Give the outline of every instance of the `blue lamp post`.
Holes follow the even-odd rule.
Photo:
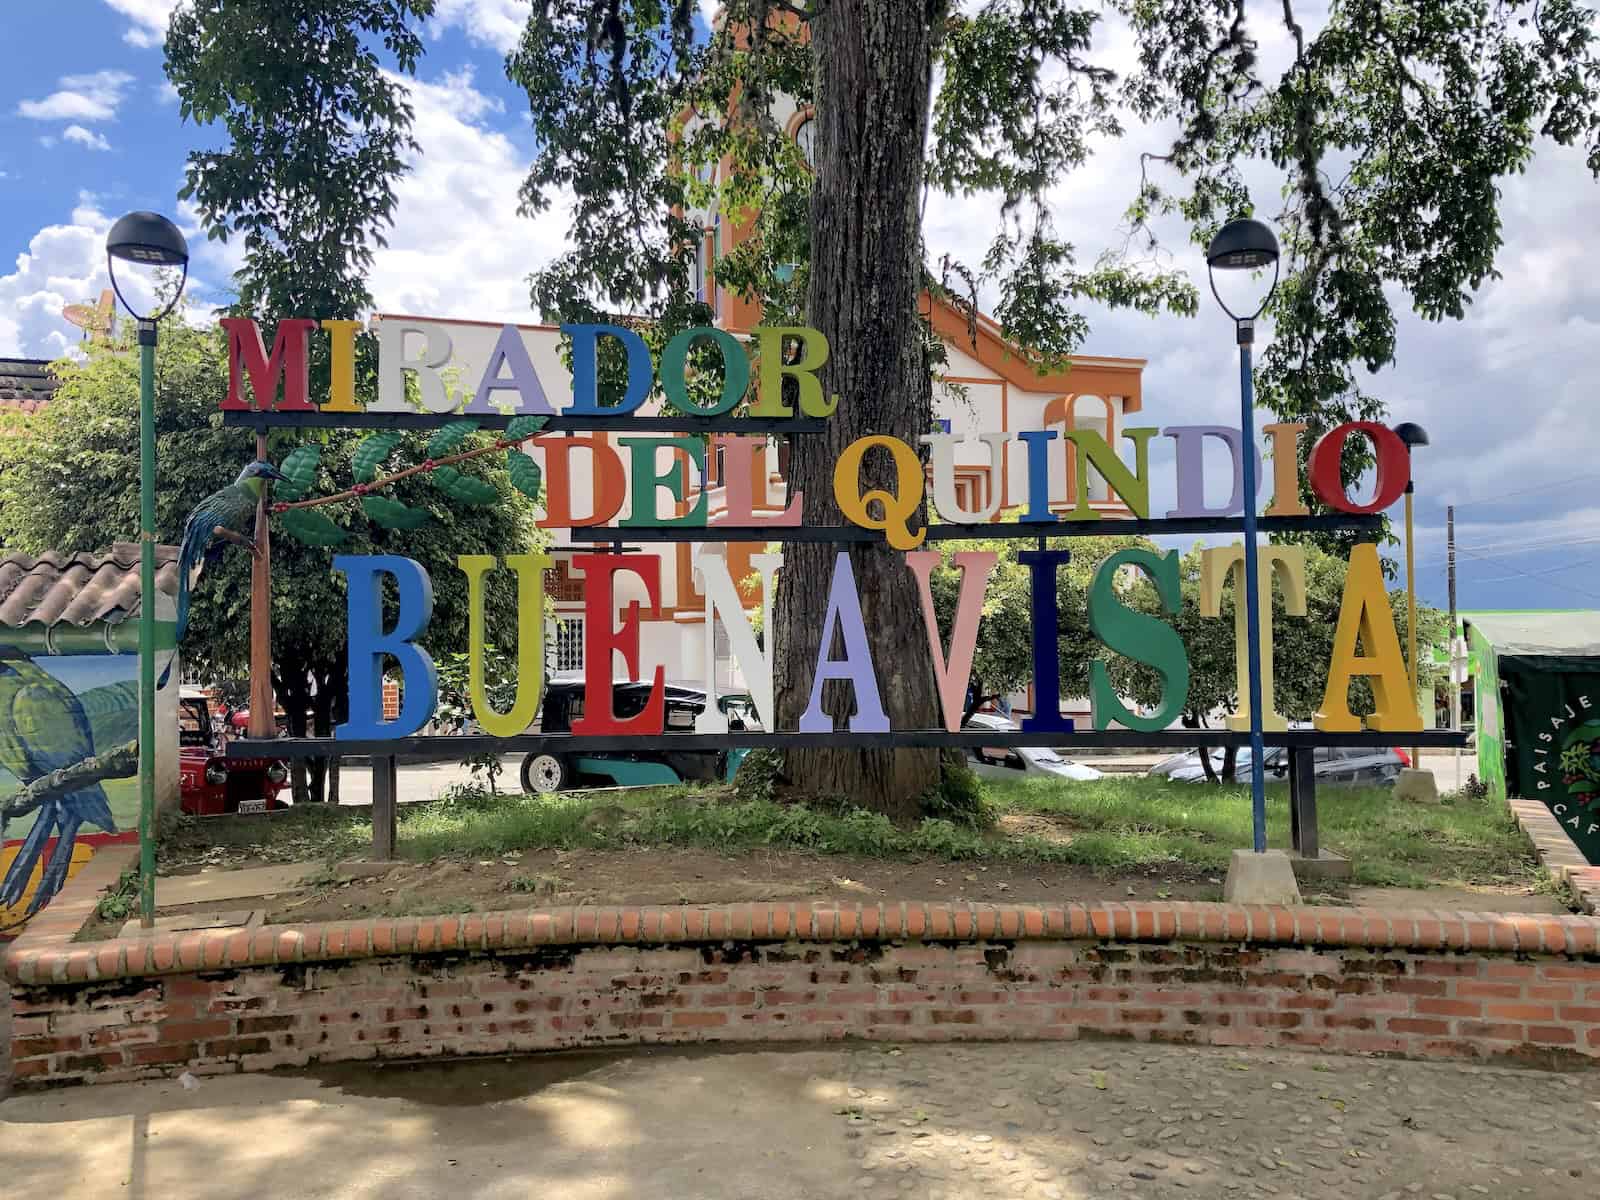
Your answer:
[[[1243,567],[1245,590],[1253,841],[1253,849],[1259,853],[1267,849],[1262,726],[1260,626],[1258,600],[1260,589],[1256,558],[1257,532],[1257,492],[1252,363],[1255,321],[1269,301],[1277,283],[1280,252],[1277,240],[1266,224],[1243,217],[1226,223],[1213,239],[1207,251],[1208,274],[1213,294],[1222,308],[1235,322],[1240,358],[1244,546]],[[1217,291],[1215,272],[1219,270],[1260,270],[1270,265],[1273,270],[1272,282],[1257,308],[1246,317],[1233,312]]]
[[[143,210],[122,216],[111,228],[106,243],[108,270],[117,297],[137,322],[140,353],[140,590],[139,665],[140,898],[141,924],[147,928],[153,926],[155,861],[152,829],[155,805],[156,705],[155,648],[155,497],[154,360],[158,321],[176,307],[185,283],[189,256],[184,236],[165,216]],[[145,266],[182,268],[182,276],[166,307],[152,314],[140,314],[130,303],[119,287],[115,267],[119,260]]]

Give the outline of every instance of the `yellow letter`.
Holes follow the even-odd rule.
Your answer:
[[[458,566],[467,576],[469,592],[469,693],[473,714],[486,733],[500,738],[523,733],[536,716],[543,686],[544,570],[553,565],[550,557],[538,554],[507,555],[506,564],[517,573],[518,623],[518,671],[515,697],[511,710],[505,714],[496,713],[486,695],[484,674],[485,619],[484,614],[484,576],[496,566],[496,558],[488,555],[459,555]]]
[[[1296,616],[1306,615],[1305,564],[1304,550],[1298,547],[1264,545],[1257,548],[1258,596],[1258,620],[1260,628],[1262,724],[1264,730],[1286,730],[1287,720],[1275,710],[1273,654],[1272,585],[1275,577],[1283,594],[1286,614]],[[1219,615],[1221,592],[1231,572],[1238,575],[1234,595],[1236,655],[1237,711],[1225,719],[1229,729],[1248,730],[1251,724],[1248,685],[1248,649],[1243,578],[1243,544],[1203,550],[1199,597],[1201,617],[1213,618]]]
[[[916,512],[923,500],[924,475],[920,461],[908,445],[899,439],[882,435],[861,437],[846,447],[836,464],[834,475],[834,494],[841,511],[848,520],[860,527],[885,531],[890,546],[898,550],[913,550],[922,543],[926,535],[925,526],[912,533],[906,523]],[[879,445],[891,452],[898,475],[895,495],[878,488],[860,493],[860,469],[865,452]],[[882,505],[883,515],[880,520],[868,515],[867,506],[875,501]]]
[[[328,332],[331,352],[329,397],[327,403],[321,407],[323,412],[358,412],[363,410],[355,403],[354,388],[354,342],[356,331],[363,327],[359,321],[330,319],[321,321],[321,327]]]
[[[1261,430],[1271,438],[1271,455],[1274,483],[1273,503],[1264,511],[1267,516],[1295,516],[1308,514],[1309,510],[1299,496],[1299,467],[1296,442],[1297,436],[1309,427],[1304,422],[1290,423],[1280,422],[1264,425]]]
[[[1137,469],[1131,473],[1125,464],[1099,433],[1091,430],[1067,430],[1064,436],[1072,447],[1067,453],[1075,457],[1076,469],[1076,506],[1065,517],[1069,520],[1098,520],[1101,514],[1090,507],[1088,469],[1091,464],[1106,482],[1109,489],[1127,504],[1137,518],[1149,518],[1148,442],[1159,431],[1154,426],[1125,429],[1122,435],[1134,443]]]
[[[1352,676],[1362,674],[1370,677],[1376,712],[1366,722],[1371,729],[1389,732],[1413,732],[1423,728],[1399,645],[1375,544],[1357,544],[1352,550],[1336,629],[1327,685],[1320,710],[1312,717],[1316,729],[1333,732],[1352,732],[1361,729],[1361,722],[1349,711],[1348,690]],[[1366,655],[1357,656],[1358,640]]]
[[[812,417],[828,417],[837,409],[838,395],[824,399],[821,386],[814,373],[828,361],[829,349],[827,339],[820,331],[805,327],[762,326],[757,328],[759,363],[758,400],[750,414],[759,417],[789,417],[793,412],[783,399],[782,379],[787,375],[796,380],[802,414]],[[786,337],[799,341],[802,355],[797,363],[784,362],[783,347]]]

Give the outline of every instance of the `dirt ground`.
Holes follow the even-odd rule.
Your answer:
[[[709,851],[652,848],[637,850],[534,850],[494,859],[398,864],[378,876],[325,883],[301,894],[273,897],[260,905],[267,923],[346,919],[374,915],[405,915],[571,904],[680,904],[799,900],[945,899],[994,903],[1118,898],[1212,900],[1221,898],[1222,877],[1179,865],[1105,875],[1083,867],[1039,864],[990,864],[892,860],[765,850],[724,855]]]

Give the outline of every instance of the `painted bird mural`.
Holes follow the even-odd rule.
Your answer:
[[[75,692],[18,650],[0,646],[0,764],[27,786],[53,771],[77,764],[95,753],[90,723]],[[59,838],[27,910],[30,916],[56,895],[64,884],[77,833],[86,823],[112,834],[117,830],[105,792],[98,782],[45,801],[0,884],[0,908],[18,904],[51,836]]]
[[[245,546],[254,553],[254,521],[258,502],[269,480],[286,480],[285,476],[269,462],[258,460],[246,465],[233,483],[209,495],[190,513],[183,530],[179,559],[176,635],[180,641],[186,629],[192,588],[207,561],[218,558],[224,548],[221,539]]]

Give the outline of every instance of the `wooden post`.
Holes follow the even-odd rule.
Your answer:
[[[1288,749],[1289,769],[1291,835],[1294,852],[1305,859],[1317,860],[1320,856],[1314,777],[1314,751],[1307,747],[1292,747]]]
[[[373,802],[372,819],[373,830],[371,858],[376,861],[390,861],[394,859],[396,848],[397,760],[393,755],[371,757]]]
[[[256,554],[252,563],[250,618],[250,692],[248,734],[254,738],[269,738],[276,735],[271,674],[270,548],[267,490],[264,486],[256,511]],[[264,428],[256,435],[256,459],[265,460],[267,453],[267,440]]]

